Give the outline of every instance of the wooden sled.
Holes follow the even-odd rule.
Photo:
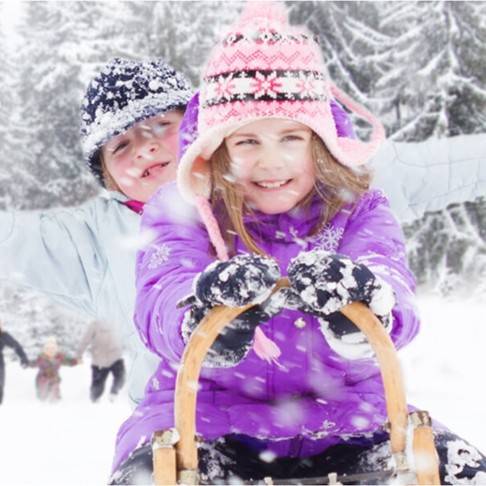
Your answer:
[[[440,484],[438,455],[434,443],[430,417],[426,411],[408,413],[402,375],[396,351],[388,334],[374,314],[363,304],[355,302],[342,308],[341,312],[356,325],[366,336],[375,353],[380,369],[384,385],[390,441],[390,451],[395,467],[391,470],[337,477],[334,473],[322,478],[310,478],[276,479],[275,484],[346,484],[358,482],[372,484],[394,480],[401,484],[417,484],[421,485]],[[197,385],[203,361],[207,352],[223,328],[241,313],[252,306],[233,308],[220,306],[211,310],[200,323],[192,335],[185,349],[176,383],[174,411],[175,417],[175,428],[154,433],[152,442],[155,485],[198,484],[198,458],[196,436],[196,413]],[[279,281],[274,290],[288,286],[288,280],[284,278]],[[253,484],[274,484],[271,477]],[[412,466],[405,450],[413,451]]]

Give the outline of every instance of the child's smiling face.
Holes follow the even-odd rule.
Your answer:
[[[231,175],[243,190],[246,203],[250,206],[267,214],[279,214],[290,210],[300,203],[310,192],[313,188],[316,178],[314,162],[312,155],[312,130],[301,123],[284,119],[272,118],[252,122],[239,129],[226,138],[225,142],[231,161]]]
[[[175,179],[177,167],[178,137],[179,127],[183,114],[178,111],[170,111],[170,112],[149,118],[134,125],[122,134],[114,137],[105,144],[102,149],[102,154],[107,171],[120,190],[128,197],[137,201],[146,202],[156,191],[163,184]]]

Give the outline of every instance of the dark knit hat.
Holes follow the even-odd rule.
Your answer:
[[[139,61],[117,58],[113,58],[89,84],[82,106],[82,117],[81,130],[83,154],[90,169],[100,182],[104,184],[98,153],[102,146],[113,137],[124,132],[137,122],[179,108],[184,108],[192,95],[193,91],[189,81],[182,75],[161,59]]]

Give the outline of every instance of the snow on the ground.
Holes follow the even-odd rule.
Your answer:
[[[39,403],[35,396],[35,369],[22,369],[18,363],[7,363],[7,372],[4,404],[0,406],[0,486],[26,485],[49,486],[61,485],[98,486],[106,484],[109,475],[116,434],[119,426],[130,414],[128,399],[123,392],[114,403],[108,402],[108,392],[98,404],[91,403],[88,397],[91,370],[88,362],[75,367],[62,367],[61,372],[62,380],[61,385],[62,401],[55,404]],[[111,384],[111,376],[106,385]]]
[[[428,296],[419,298],[422,326],[418,335],[411,344],[401,351],[400,355],[406,381],[408,402],[422,409],[428,410],[434,418],[477,447],[486,455],[486,389],[485,385],[486,359],[486,303],[449,300],[436,296]]]
[[[15,363],[8,363],[4,406],[0,406],[0,484],[4,486],[25,485],[81,485],[86,486],[106,484],[109,471],[117,428],[130,412],[127,398],[122,396],[114,403],[109,403],[106,397],[102,403],[92,404],[87,397],[90,374],[89,362],[73,368],[62,368],[62,402],[54,405],[42,404],[36,401],[34,391],[35,370],[21,368]],[[401,353],[408,390],[408,401],[419,407],[428,409],[435,418],[486,452],[486,392],[483,384],[486,367],[486,305],[458,302],[448,302],[445,298],[427,297],[419,300],[423,321],[421,333],[411,345]]]

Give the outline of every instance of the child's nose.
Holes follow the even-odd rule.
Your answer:
[[[139,146],[135,155],[136,160],[140,160],[149,158],[149,159],[154,157],[157,152],[159,148],[159,143],[155,141],[151,141]]]
[[[270,148],[272,149],[265,150],[261,155],[259,163],[262,167],[269,168],[279,168],[284,166],[285,162],[284,163],[285,158],[284,154],[281,153],[281,151],[275,148]]]

